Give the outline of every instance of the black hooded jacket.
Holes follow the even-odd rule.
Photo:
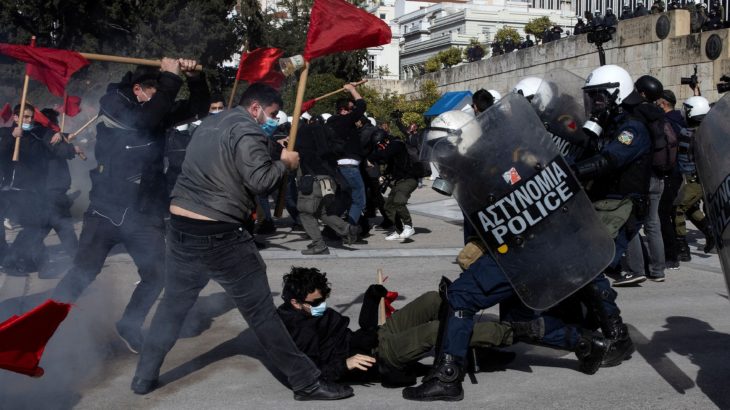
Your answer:
[[[129,208],[145,214],[163,215],[167,201],[167,196],[163,171],[164,131],[166,125],[173,121],[169,119],[176,97],[183,80],[177,75],[167,72],[162,72],[158,79],[157,91],[148,102],[140,103],[132,92],[131,73],[127,74],[120,83],[110,84],[105,95],[100,100],[99,122],[97,129],[95,156],[98,166],[90,172],[92,187],[90,194],[90,208],[109,215],[113,219],[117,219]]]

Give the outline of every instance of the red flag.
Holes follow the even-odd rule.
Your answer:
[[[15,315],[0,324],[0,368],[34,377],[40,377],[45,372],[38,365],[48,340],[52,337],[58,326],[66,317],[71,308],[70,304],[61,303],[48,299],[47,301],[30,311],[20,316]]]
[[[312,100],[308,100],[302,103],[301,112],[306,112],[310,110],[316,103],[317,102],[316,99],[310,99]]]
[[[391,41],[391,30],[385,22],[377,17],[343,0],[315,0],[312,8],[304,55],[305,60],[310,61],[315,58],[338,52],[356,50],[386,44]]]
[[[0,117],[3,121],[3,123],[7,123],[12,117],[13,113],[12,114],[12,109],[9,103],[6,103],[0,113]]]
[[[282,83],[286,77],[282,72],[276,70],[272,70],[257,82],[260,82],[266,84],[278,90],[281,86]]]
[[[52,122],[43,114],[36,108],[35,108],[33,121],[41,125],[46,128],[48,128],[54,131],[59,132],[61,128],[56,124]]]
[[[391,304],[398,298],[399,294],[398,292],[388,291],[386,295],[383,299],[384,301],[386,317],[391,317],[391,316],[396,310]]]
[[[26,70],[28,75],[46,85],[51,93],[58,96],[63,96],[67,82],[74,73],[90,63],[77,52],[56,49],[32,47],[21,45],[15,45],[0,43],[0,53],[27,63]]]
[[[80,102],[81,104],[81,98],[77,96],[72,96],[68,95],[65,99],[64,104],[59,110],[60,113],[64,113],[72,118],[81,112]]]
[[[278,60],[284,52],[276,48],[260,48],[250,52],[244,53],[241,58],[236,78],[238,80],[243,80],[252,83],[264,80],[275,68],[278,64]]]

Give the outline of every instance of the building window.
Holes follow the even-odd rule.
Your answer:
[[[380,19],[384,19],[382,20],[386,19],[386,14],[384,13],[380,13]]]
[[[368,58],[368,73],[371,75],[375,75],[375,55],[369,55]]]

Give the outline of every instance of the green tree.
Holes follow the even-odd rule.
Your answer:
[[[432,72],[439,71],[442,67],[442,62],[441,62],[439,54],[438,54],[434,56],[433,56],[426,60],[425,64],[425,68],[426,72]]]
[[[453,46],[448,49],[442,51],[437,54],[440,62],[447,68],[451,67],[460,63],[463,61],[462,55],[462,51],[459,47]]]
[[[520,37],[519,33],[516,29],[511,27],[505,26],[497,31],[494,37],[494,41],[499,42],[500,44],[504,42],[507,38],[511,38],[515,45],[520,45]]]
[[[548,16],[544,16],[530,20],[525,26],[524,30],[526,34],[533,34],[536,38],[541,40],[543,35],[544,31],[554,25],[556,24],[550,20]]]

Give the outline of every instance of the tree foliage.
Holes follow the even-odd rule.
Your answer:
[[[533,34],[536,38],[541,39],[546,29],[548,29],[556,23],[552,22],[548,16],[544,16],[530,20],[525,26],[524,30],[526,34]]]
[[[440,62],[447,68],[457,65],[463,61],[462,56],[462,51],[459,47],[453,46],[448,49],[441,51],[437,54]]]
[[[438,55],[435,55],[426,60],[425,65],[425,71],[431,73],[429,72],[433,72],[441,70],[442,66],[442,64]]]
[[[502,43],[509,37],[516,45],[520,44],[520,37],[519,33],[515,28],[506,26],[497,31],[494,37],[494,41]]]

